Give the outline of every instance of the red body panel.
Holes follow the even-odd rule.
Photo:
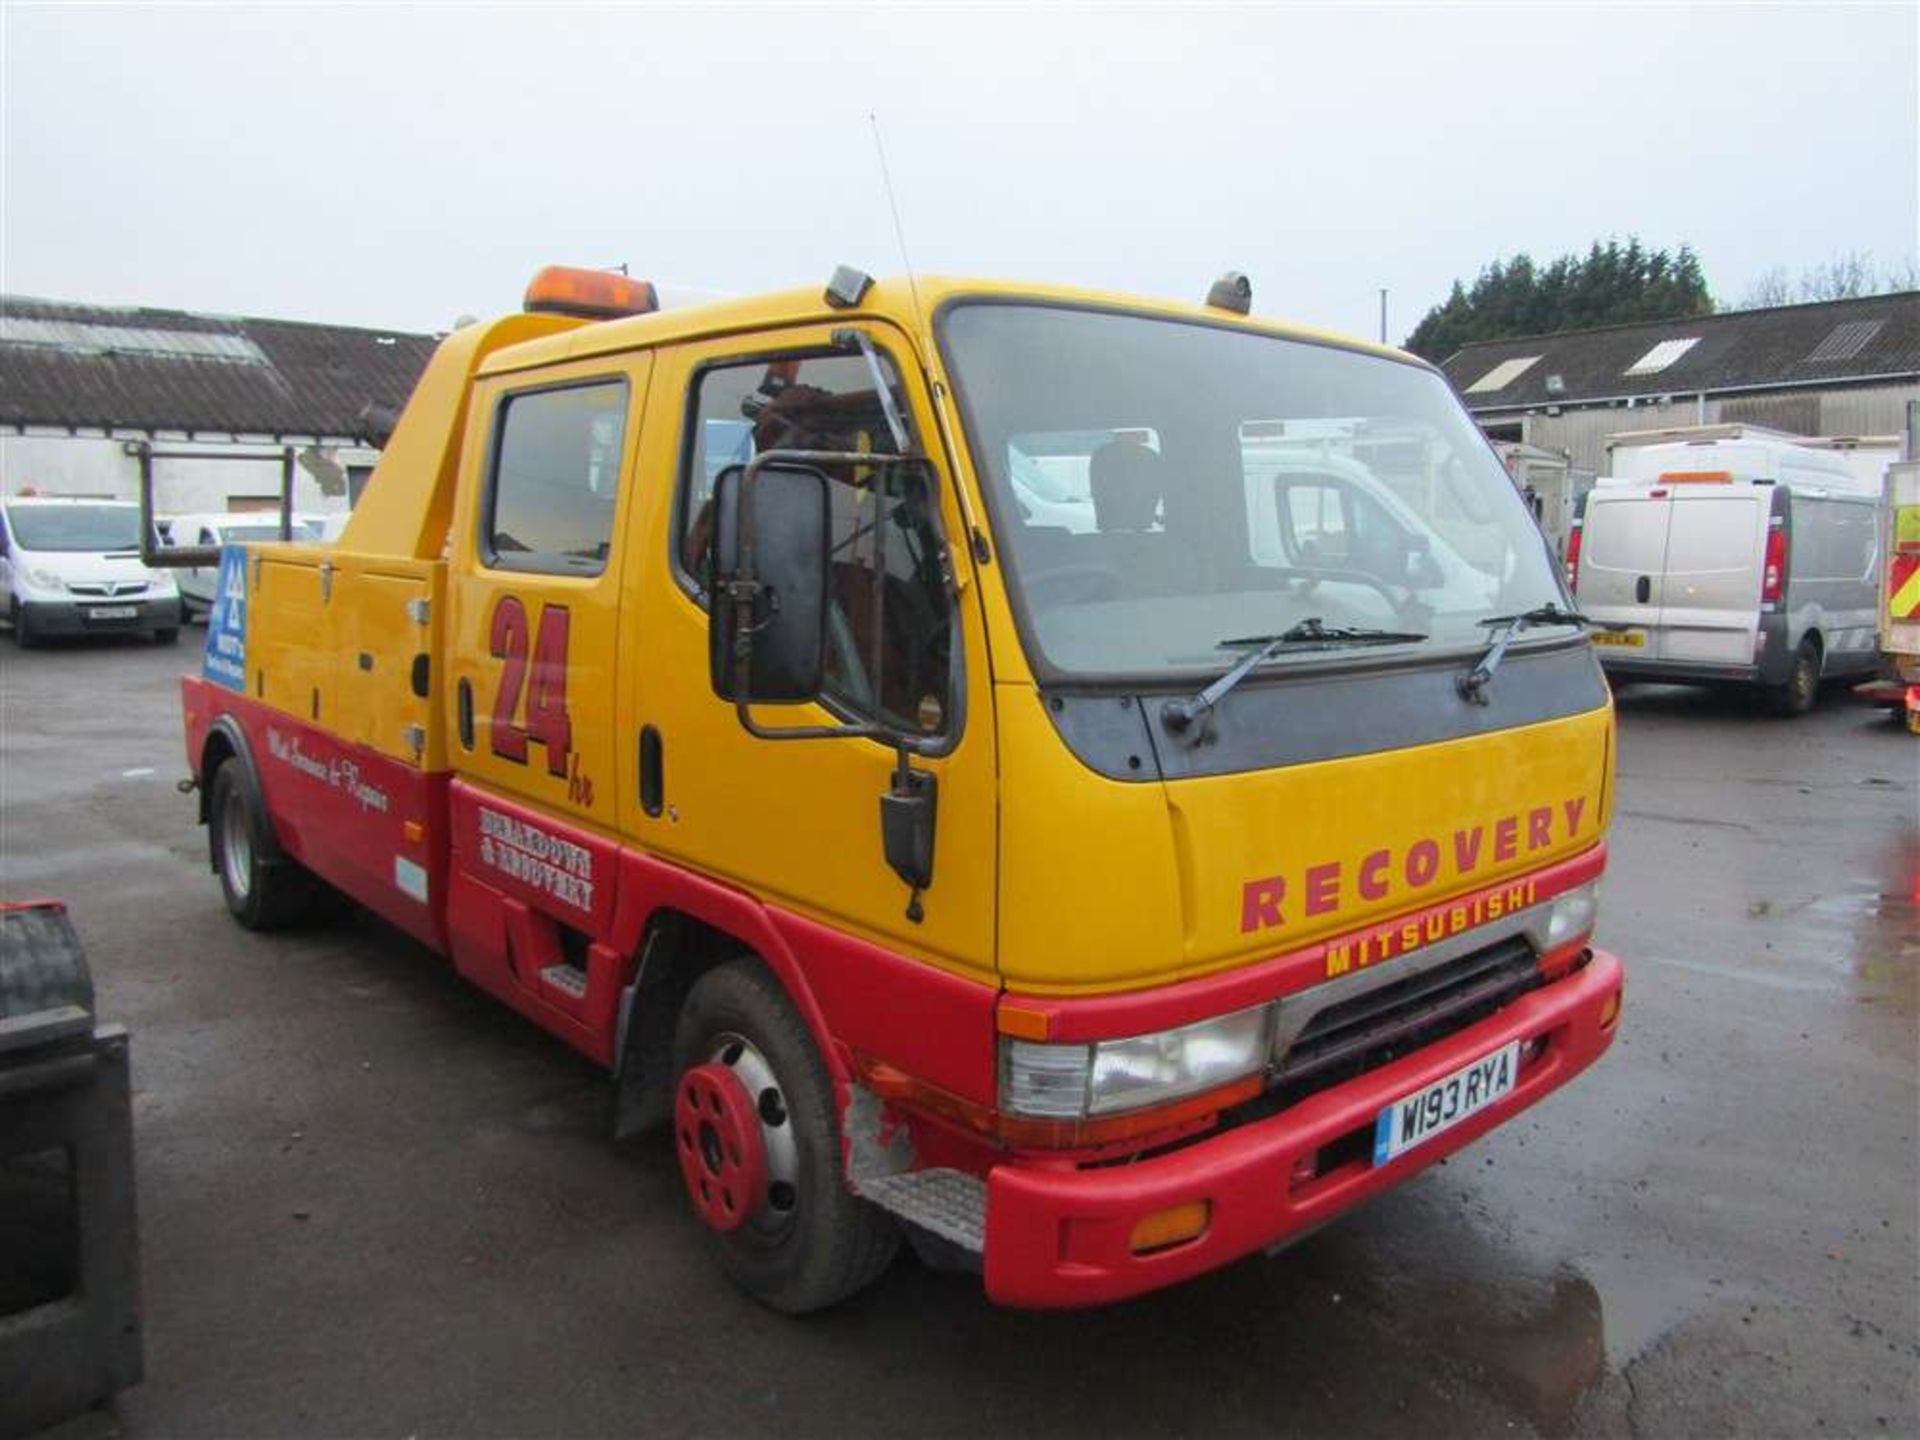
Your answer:
[[[447,871],[446,775],[425,773],[253,700],[190,676],[182,679],[189,761],[198,777],[208,731],[221,714],[238,723],[245,734],[279,845],[289,855],[398,927],[437,950],[447,949],[442,903]]]
[[[1611,1044],[1615,1026],[1601,1023],[1605,1009],[1622,984],[1622,968],[1615,957],[1599,951],[1587,966],[1438,1043],[1303,1100],[1283,1112],[1155,1158],[1091,1171],[1000,1165],[989,1176],[985,1258],[986,1291],[995,1301],[1038,1308],[1111,1302],[1190,1278],[1315,1227],[1457,1150],[1538,1100],[1591,1064]],[[1380,1109],[1509,1042],[1545,1036],[1546,1048],[1524,1065],[1512,1093],[1415,1150],[1379,1167],[1358,1159],[1294,1186],[1294,1164],[1359,1129],[1370,1129]],[[1129,1241],[1135,1222],[1157,1211],[1197,1199],[1211,1202],[1209,1228],[1191,1241],[1149,1255],[1133,1255]]]

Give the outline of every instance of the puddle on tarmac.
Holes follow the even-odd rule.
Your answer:
[[[1784,991],[1833,994],[1872,1004],[1889,1004],[1908,1016],[1920,1009],[1920,881],[1920,838],[1909,832],[1887,846],[1880,877],[1865,876],[1843,890],[1783,906],[1765,898],[1751,904],[1748,914],[1766,936],[1764,959],[1755,955],[1748,963],[1725,964],[1663,956],[1647,957],[1661,964],[1709,976],[1738,980]]]
[[[1607,1368],[1602,1303],[1597,1289],[1582,1275],[1569,1273],[1557,1279],[1543,1310],[1469,1330],[1462,1349],[1466,1357],[1479,1364],[1496,1389],[1545,1435],[1556,1436],[1567,1434],[1581,1398],[1604,1378]]]
[[[1425,1186],[1402,1202],[1402,1213],[1391,1227],[1342,1233],[1337,1229],[1295,1256],[1307,1285],[1340,1290],[1351,1317],[1371,1316],[1377,1342],[1408,1353],[1437,1352],[1471,1368],[1478,1384],[1541,1434],[1553,1438],[1570,1433],[1588,1396],[1655,1346],[1664,1336],[1725,1295],[1705,1279],[1643,1260],[1566,1250],[1528,1260],[1507,1224],[1473,1205],[1481,1186],[1471,1179],[1464,1189],[1446,1181]]]
[[[1610,1374],[1620,1373],[1696,1309],[1709,1294],[1708,1286],[1689,1277],[1584,1262],[1555,1276],[1549,1295],[1486,1325],[1464,1328],[1459,1353],[1480,1368],[1492,1386],[1543,1434],[1552,1437],[1569,1433],[1582,1399]]]

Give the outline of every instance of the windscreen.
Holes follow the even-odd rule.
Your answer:
[[[8,506],[7,520],[16,544],[23,550],[49,552],[101,552],[139,549],[139,508],[129,505],[49,504]]]
[[[1086,676],[1216,669],[1234,654],[1227,642],[1278,634],[1305,621],[1415,633],[1429,638],[1363,653],[1368,663],[1484,644],[1484,619],[1563,599],[1539,531],[1513,485],[1441,377],[1423,367],[1345,349],[1194,323],[1055,307],[964,304],[947,313],[942,334],[1028,642],[1041,669]]]

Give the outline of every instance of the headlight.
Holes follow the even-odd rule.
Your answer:
[[[64,581],[53,571],[39,567],[28,567],[24,573],[29,585],[39,589],[58,592],[65,590]]]
[[[1596,920],[1599,882],[1594,881],[1564,893],[1553,900],[1548,920],[1545,949],[1552,951],[1591,931]]]
[[[178,594],[177,579],[169,570],[148,570],[149,593],[164,599]]]
[[[1270,1007],[1263,1006],[1169,1030],[1091,1044],[1059,1045],[1008,1039],[1004,1053],[1003,1098],[1006,1109],[1027,1116],[1067,1119],[1132,1110],[1198,1094],[1260,1071],[1267,1064]]]

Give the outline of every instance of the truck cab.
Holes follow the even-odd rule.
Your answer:
[[[827,1305],[876,1277],[904,1236],[929,1257],[978,1268],[994,1300],[1045,1307],[1116,1301],[1284,1243],[1450,1152],[1573,1077],[1611,1044],[1620,1008],[1620,963],[1590,944],[1613,787],[1609,692],[1530,514],[1438,372],[1405,354],[1203,306],[966,279],[874,282],[850,270],[817,288],[663,314],[639,283],[560,270],[535,281],[527,313],[457,331],[441,345],[335,546],[232,546],[223,559],[202,674],[184,681],[187,746],[226,903],[244,925],[290,923],[336,890],[381,913],[613,1074],[622,1129],[663,1125],[715,1259],[755,1296],[789,1312]]]

